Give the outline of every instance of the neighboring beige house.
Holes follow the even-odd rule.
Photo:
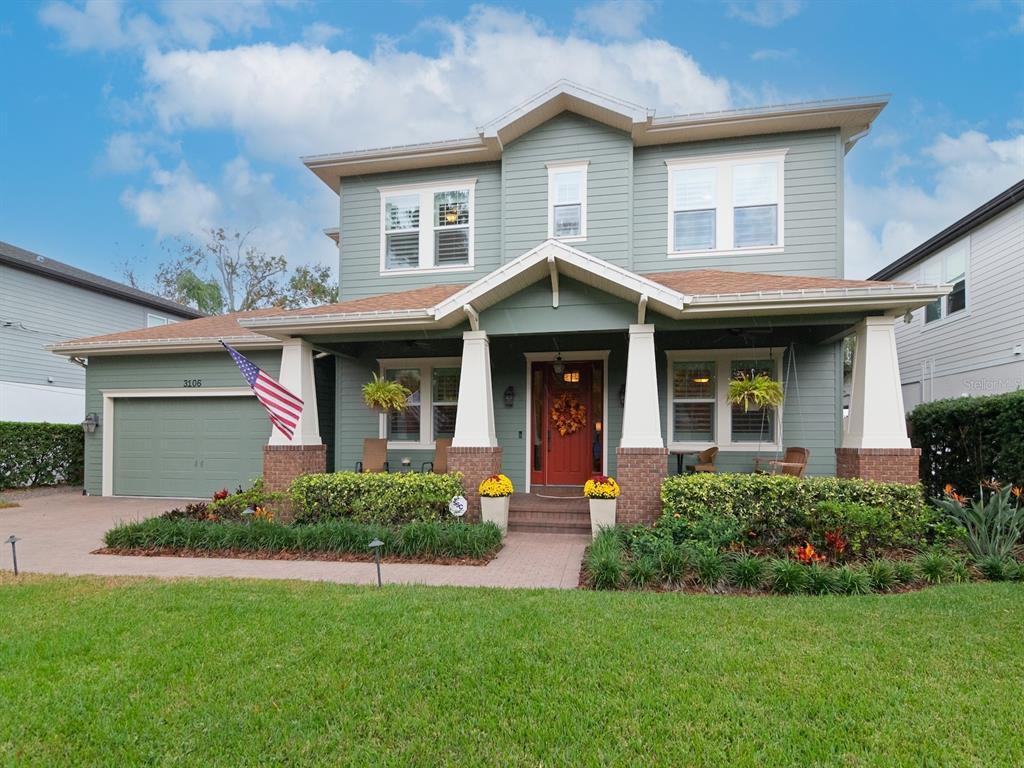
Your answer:
[[[920,403],[951,397],[1004,393],[1024,388],[1024,179],[873,275],[870,280],[945,282],[955,286],[950,294],[908,314],[896,328],[904,406],[908,412]]]

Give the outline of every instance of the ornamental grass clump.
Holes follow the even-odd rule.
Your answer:
[[[618,589],[623,583],[625,569],[623,559],[623,546],[615,529],[603,529],[593,541],[587,551],[585,558],[585,566],[593,587],[600,590],[611,589]]]
[[[653,584],[656,580],[658,573],[658,562],[652,555],[646,555],[645,556],[634,558],[630,560],[626,567],[626,576],[629,583],[632,587],[639,589],[643,589]]]
[[[878,592],[887,592],[892,590],[898,583],[895,565],[891,561],[883,559],[874,559],[866,565],[866,570],[872,589]]]
[[[736,587],[750,590],[759,588],[764,580],[766,562],[763,558],[747,553],[736,553],[730,557],[726,567],[726,576],[729,583]]]
[[[710,590],[714,590],[720,587],[726,572],[726,564],[723,554],[712,548],[700,547],[693,553],[693,567],[697,583]]]
[[[670,586],[676,586],[682,584],[685,579],[689,564],[689,558],[686,550],[670,541],[664,541],[656,552],[659,576],[664,583]]]
[[[850,595],[866,595],[872,593],[872,585],[870,576],[865,570],[845,565],[835,569],[836,591],[841,594]]]
[[[498,473],[490,476],[484,479],[480,484],[478,488],[479,494],[483,497],[494,498],[512,496],[514,489],[511,481],[506,475]]]
[[[777,559],[770,562],[767,575],[767,583],[771,591],[785,595],[798,594],[807,590],[808,578],[806,568],[799,563],[788,559]]]
[[[941,551],[932,550],[921,554],[915,559],[916,569],[922,579],[929,584],[935,585],[951,581],[953,576],[954,564],[953,558]]]
[[[807,594],[820,595],[836,594],[839,590],[838,581],[836,575],[836,569],[818,563],[814,563],[806,568],[805,572],[807,577],[806,590]]]

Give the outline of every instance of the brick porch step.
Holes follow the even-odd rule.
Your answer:
[[[516,532],[558,533],[573,534],[586,534],[590,532],[589,506],[586,499],[576,498],[545,498],[532,494],[517,493],[512,496],[509,513],[509,530]]]

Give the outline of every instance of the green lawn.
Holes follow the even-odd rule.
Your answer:
[[[113,580],[28,577],[0,576],[0,765],[410,765],[949,766],[1020,766],[1024,759],[1024,585],[980,584],[941,587],[899,596],[774,598],[705,597],[674,594],[472,590],[397,587],[374,589],[291,582]]]

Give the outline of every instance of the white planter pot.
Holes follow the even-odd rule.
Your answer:
[[[601,499],[591,498],[589,501],[592,536],[596,537],[601,528],[613,527],[616,522],[616,505],[617,499]]]
[[[481,497],[481,509],[483,522],[491,522],[498,526],[502,533],[507,533],[508,523],[508,515],[510,500],[509,496],[503,497]]]

